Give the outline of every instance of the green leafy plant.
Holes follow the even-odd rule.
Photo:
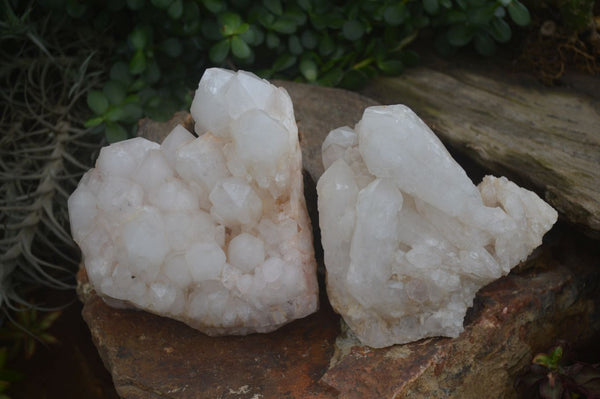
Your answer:
[[[339,86],[352,89],[360,87],[371,77],[380,74],[395,75],[418,61],[417,53],[409,47],[422,29],[432,29],[437,35],[436,45],[441,52],[448,54],[471,43],[480,54],[492,55],[497,42],[504,43],[511,39],[511,21],[518,25],[526,25],[530,18],[527,8],[518,0],[353,0],[345,2],[326,2],[315,0],[263,0],[258,2],[247,0],[113,0],[109,1],[45,0],[41,4],[58,14],[68,14],[72,19],[73,27],[90,24],[113,44],[106,56],[109,63],[107,76],[102,87],[88,93],[87,102],[94,115],[85,125],[105,134],[110,142],[131,136],[135,131],[135,121],[142,116],[164,121],[176,110],[187,107],[191,100],[191,92],[205,68],[213,65],[251,70],[266,78],[283,78],[329,86]]]
[[[564,350],[562,345],[558,345],[548,352],[535,355],[529,370],[524,376],[520,378],[519,384],[525,387],[531,397],[537,397],[545,399],[571,399],[586,398],[591,399],[600,398],[600,364],[589,364],[582,362],[575,362],[566,366],[564,359]]]
[[[429,4],[427,8],[434,17],[433,26],[438,26],[442,28],[436,39],[436,46],[439,51],[444,54],[452,53],[458,48],[471,43],[480,54],[487,56],[494,54],[496,47],[496,43],[506,43],[511,39],[512,33],[511,27],[505,18],[507,14],[516,25],[525,26],[530,23],[530,15],[528,10],[521,2],[512,0],[490,1],[478,1],[456,0],[457,7],[447,7],[452,3],[448,0],[430,0],[423,3]]]
[[[74,273],[79,263],[79,253],[69,233],[67,199],[84,172],[88,170],[100,143],[99,136],[92,135],[83,125],[90,113],[85,103],[87,92],[101,82],[101,66],[94,58],[101,49],[100,45],[92,49],[87,45],[94,36],[92,31],[69,32],[66,18],[53,19],[32,3],[2,0],[0,27],[0,132],[0,307],[4,314],[28,302],[32,291],[42,287],[58,289],[74,289]]]
[[[4,326],[0,330],[0,340],[11,343],[10,355],[15,357],[21,352],[27,360],[31,358],[34,354],[39,343],[44,344],[54,344],[58,342],[56,338],[47,331],[61,315],[61,311],[41,312],[33,307],[29,307],[21,306],[19,310],[14,312],[14,320]]]

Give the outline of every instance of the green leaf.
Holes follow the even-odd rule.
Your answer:
[[[128,41],[131,47],[135,50],[144,49],[146,46],[148,41],[147,32],[146,30],[139,26],[138,26],[128,35]]]
[[[142,73],[146,67],[146,56],[143,50],[139,48],[134,54],[129,64],[129,72],[134,75]]]
[[[330,36],[326,34],[326,35],[322,36],[321,40],[319,42],[319,46],[318,50],[321,55],[326,56],[330,55],[334,50],[335,48],[335,44],[333,40]]]
[[[450,0],[440,0],[440,5],[445,8],[448,9],[452,8],[452,1]]]
[[[109,143],[112,143],[124,140],[128,138],[127,132],[120,124],[112,122],[108,122],[106,125],[105,135]]]
[[[451,25],[464,22],[467,20],[467,15],[465,12],[457,10],[450,10],[445,15],[445,24]]]
[[[41,333],[43,334],[39,334],[38,338],[44,343],[49,344],[55,344],[59,342],[57,338],[50,334],[46,333]]]
[[[353,41],[360,39],[364,33],[364,29],[363,24],[356,20],[350,20],[345,22],[342,28],[342,33],[344,37],[348,40]]]
[[[162,45],[162,49],[169,57],[174,58],[180,56],[183,48],[180,40],[176,38],[170,38],[163,41]]]
[[[297,4],[305,11],[309,12],[312,11],[312,5],[310,0],[296,0]]]
[[[236,33],[237,29],[239,28],[242,23],[242,19],[238,14],[230,12],[225,12],[219,16],[220,27],[221,31],[224,36],[230,36]]]
[[[533,359],[531,363],[536,364],[549,368],[551,367],[551,357],[546,354],[537,354]]]
[[[160,9],[167,9],[173,0],[151,0],[151,3],[156,7]]]
[[[268,32],[266,36],[266,42],[267,48],[272,49],[273,49],[279,46],[280,42],[280,40],[278,36],[272,32]]]
[[[296,32],[297,27],[295,21],[291,18],[284,16],[274,22],[271,27],[274,31],[285,34],[292,34]]]
[[[114,64],[111,68],[109,76],[112,80],[116,80],[121,82],[126,86],[131,85],[132,78],[129,72],[128,66],[125,62],[119,61]]]
[[[120,82],[116,80],[110,80],[104,84],[103,91],[104,94],[110,103],[117,105],[122,103],[126,96],[126,89],[124,85]]]
[[[277,72],[282,71],[289,68],[295,64],[297,58],[294,56],[290,54],[282,54],[274,61],[272,69]]]
[[[206,9],[210,11],[211,13],[216,14],[226,9],[227,5],[225,2],[218,0],[202,0],[202,3]]]
[[[318,68],[315,62],[311,59],[303,59],[299,65],[299,69],[302,74],[306,79],[307,81],[312,82],[316,80],[318,75]]]
[[[136,11],[136,10],[140,10],[144,5],[144,0],[127,0],[126,3],[129,9]]]
[[[384,20],[391,26],[399,26],[411,16],[406,6],[403,2],[396,2],[396,3],[387,7],[384,12]]]
[[[91,118],[87,120],[84,124],[85,129],[86,128],[95,127],[103,123],[104,121],[104,117],[100,116],[99,117]]]
[[[486,56],[490,56],[494,54],[496,49],[495,43],[489,35],[485,33],[479,33],[474,36],[474,43],[475,47],[479,54]]]
[[[134,123],[138,121],[142,117],[143,113],[141,106],[137,103],[131,103],[125,104],[122,108],[122,114],[120,120],[121,120],[127,123]]]
[[[54,311],[48,313],[43,317],[39,323],[39,329],[42,331],[47,329],[53,325],[56,320],[60,317],[61,313],[60,311]]]
[[[320,85],[333,87],[338,85],[342,79],[344,74],[341,68],[334,68],[326,72],[317,80]]]
[[[123,104],[135,103],[139,103],[140,101],[140,96],[137,94],[131,94],[127,96],[124,101]]]
[[[265,35],[263,31],[255,25],[250,25],[249,29],[244,32],[240,34],[240,37],[248,44],[252,46],[259,46],[263,43],[265,39]]]
[[[473,34],[470,28],[463,24],[458,24],[453,26],[448,30],[446,35],[448,42],[452,45],[457,47],[461,47],[467,44],[472,40]]]
[[[233,55],[241,59],[244,59],[250,56],[252,52],[250,48],[238,35],[232,37],[231,42],[231,48]]]
[[[211,47],[209,51],[209,59],[215,64],[221,64],[225,59],[229,53],[230,47],[230,42],[228,39],[224,39]]]
[[[311,50],[317,47],[318,43],[319,43],[317,34],[312,30],[311,31],[310,29],[303,32],[301,38],[301,44],[306,48]]]
[[[530,14],[527,8],[521,3],[517,0],[512,0],[508,7],[508,11],[510,16],[514,23],[521,26],[525,26],[530,24],[531,20]]]
[[[262,2],[265,7],[271,12],[276,15],[282,15],[283,11],[282,5],[280,1],[281,0],[263,0]]]
[[[183,1],[181,0],[174,0],[169,6],[167,12],[170,18],[177,20],[178,19],[183,15]]]
[[[299,55],[303,53],[303,48],[301,43],[300,40],[297,35],[291,35],[288,39],[288,47],[290,51],[291,54],[295,55]]]
[[[313,26],[317,31],[321,31],[325,29],[328,26],[329,20],[328,16],[315,13],[314,13],[310,15],[310,20]]]
[[[161,73],[157,63],[154,59],[153,61],[148,64],[146,70],[144,71],[143,78],[148,84],[152,84],[156,83],[160,79]]]
[[[239,35],[244,33],[249,30],[250,25],[247,23],[243,23],[239,25],[239,27],[235,30],[234,34]]]
[[[105,114],[105,120],[109,122],[113,122],[121,120],[124,114],[124,109],[120,106],[112,106]]]
[[[359,70],[353,69],[346,72],[343,77],[340,83],[341,87],[352,90],[356,90],[364,86],[368,80],[368,76],[363,72]]]
[[[378,62],[377,65],[382,72],[387,75],[393,76],[398,75],[404,70],[404,66],[401,60],[385,60],[384,61]]]
[[[439,4],[438,0],[423,0],[423,7],[426,12],[431,15],[436,15],[439,10]]]
[[[90,109],[97,115],[101,115],[107,110],[109,105],[108,100],[105,95],[101,92],[97,90],[91,90],[87,96],[87,103]]]
[[[284,18],[292,20],[296,26],[302,26],[306,24],[307,18],[306,13],[302,11],[299,7],[291,6],[284,12],[283,17]],[[335,19],[335,15],[330,15],[331,19]]]
[[[198,5],[194,1],[190,0],[186,0],[184,3],[183,10],[183,15],[184,19],[186,22],[195,21],[197,22],[200,12]]]
[[[271,27],[275,21],[276,20],[276,16],[265,9],[263,8],[258,8],[258,11],[257,11],[255,16],[254,17],[262,26],[268,29],[271,29]]]
[[[478,7],[469,9],[467,13],[469,22],[474,25],[486,26],[489,25],[490,21],[494,16],[494,7],[486,6]]]
[[[551,355],[551,360],[553,365],[557,368],[559,363],[562,358],[563,354],[563,349],[561,346],[557,346],[553,351]]]
[[[510,26],[507,22],[500,18],[495,18],[491,21],[489,33],[492,35],[495,40],[501,43],[504,43],[509,41],[511,37],[511,30]]]

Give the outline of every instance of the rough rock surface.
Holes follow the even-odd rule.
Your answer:
[[[166,398],[325,398],[516,398],[515,379],[528,365],[535,353],[545,350],[559,338],[580,343],[600,331],[600,319],[597,310],[600,306],[600,254],[597,243],[582,237],[567,226],[558,224],[545,238],[545,242],[530,259],[507,276],[480,290],[465,321],[465,332],[455,339],[431,339],[380,349],[363,347],[355,341],[340,339],[334,343],[339,333],[339,318],[323,298],[318,312],[266,335],[251,335],[243,337],[208,337],[179,322],[147,313],[111,308],[102,301],[86,281],[84,270],[78,277],[80,297],[84,303],[83,316],[90,328],[92,337],[120,395],[127,399]],[[304,156],[315,154],[312,164],[321,164],[320,146],[329,130],[344,123],[357,123],[362,110],[375,102],[349,92],[281,81],[293,100],[299,128],[303,135],[301,143]],[[173,128],[145,120],[138,134],[163,137]],[[172,124],[182,123],[187,117],[182,113]],[[484,175],[481,171],[468,168],[469,175]],[[314,124],[327,125],[327,129],[313,129]],[[309,195],[306,202],[316,204],[316,198]],[[341,118],[332,122],[327,119],[328,114]],[[317,109],[319,120],[309,117]]]
[[[198,139],[180,125],[176,126],[160,145],[143,138],[131,139],[102,148],[94,169],[85,174],[69,201],[71,230],[82,251],[89,280],[107,303],[116,306],[128,305],[180,320],[210,335],[269,332],[290,321],[311,314],[317,307],[316,265],[312,243],[312,231],[304,200],[300,150],[291,100],[285,90],[277,88],[249,73],[208,69],[202,78],[191,108]]]
[[[383,103],[402,103],[412,107],[446,144],[465,154],[496,174],[508,176],[512,180],[537,189],[548,203],[558,210],[562,218],[581,227],[593,236],[600,237],[600,133],[600,85],[590,77],[587,84],[595,93],[595,98],[588,95],[576,95],[567,88],[548,88],[522,79],[507,81],[506,69],[494,74],[494,68],[455,67],[455,60],[434,62],[431,67],[408,70],[401,77],[376,79],[363,93]]]
[[[317,184],[320,223],[327,275],[327,288],[330,302],[362,342],[373,347],[382,347],[435,336],[457,337],[463,330],[463,319],[477,292],[481,287],[506,274],[542,242],[542,237],[557,220],[557,213],[533,192],[520,188],[506,179],[486,176],[477,188],[463,170],[452,158],[439,140],[417,115],[404,105],[368,107],[354,130],[346,126],[333,130],[323,143],[323,162],[326,170]]]

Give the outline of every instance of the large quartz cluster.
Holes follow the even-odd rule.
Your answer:
[[[132,306],[180,320],[210,335],[266,332],[316,311],[318,298],[311,228],[304,201],[300,149],[291,100],[284,89],[277,88],[249,73],[209,68],[200,82],[191,109],[198,138],[179,125],[160,145],[139,137],[102,148],[95,167],[84,176],[69,201],[72,234],[82,250],[87,273],[94,288],[110,304],[117,306]]]
[[[321,147],[325,170],[318,183],[318,202],[327,276],[327,288],[330,301],[362,342],[373,347],[382,347],[437,335],[455,337],[463,330],[463,318],[477,291],[484,285],[506,274],[540,244],[543,236],[557,220],[557,213],[534,193],[519,187],[505,178],[486,176],[477,188],[424,122],[405,105],[369,107],[355,128],[344,127],[332,130]]]

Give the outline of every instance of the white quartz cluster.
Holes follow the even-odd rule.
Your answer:
[[[109,304],[131,306],[180,320],[210,335],[266,332],[316,311],[318,295],[311,229],[304,200],[300,149],[291,100],[284,89],[277,88],[249,73],[209,68],[201,80],[190,111],[196,123],[197,138],[180,125],[160,145],[139,137],[102,148],[95,167],[84,176],[69,201],[72,235],[81,248],[90,282]]]
[[[463,329],[463,318],[477,291],[486,284],[506,274],[540,244],[543,236],[557,220],[557,213],[534,193],[519,187],[505,178],[487,177],[476,187],[434,134],[416,114],[404,105],[369,107],[355,128],[344,127],[332,130],[321,147],[325,170],[318,183],[318,203],[327,277],[327,288],[330,301],[362,342],[373,347],[382,347],[432,336],[457,336]]]

